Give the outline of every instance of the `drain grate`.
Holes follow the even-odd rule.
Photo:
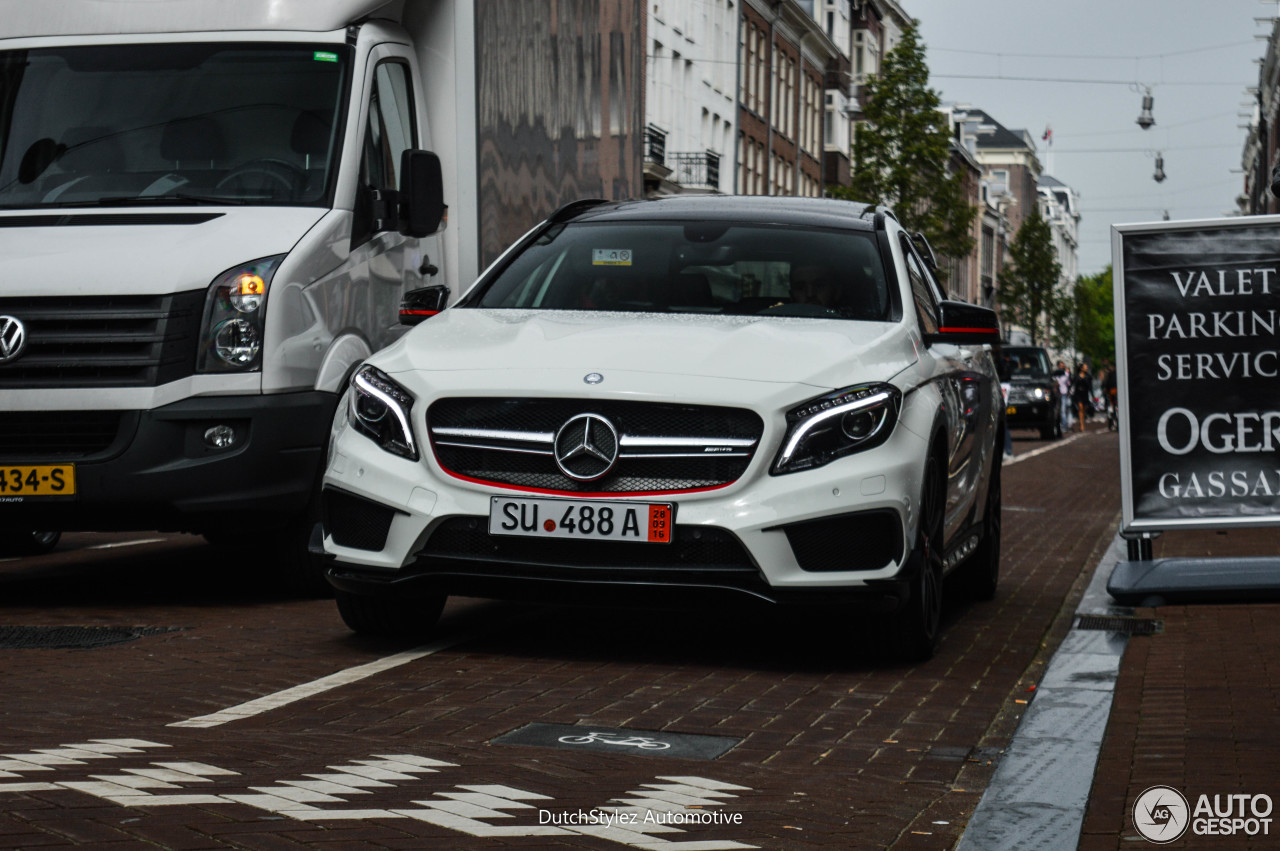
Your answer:
[[[185,629],[181,627],[113,626],[0,626],[0,649],[88,649],[124,643],[146,636],[178,631]]]
[[[1083,630],[1108,631],[1130,635],[1149,636],[1162,634],[1164,630],[1163,621],[1159,619],[1118,616],[1090,615],[1079,615],[1076,628]]]

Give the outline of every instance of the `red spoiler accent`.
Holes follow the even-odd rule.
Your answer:
[[[965,333],[998,334],[998,330],[994,329],[978,327],[939,327],[939,333]]]

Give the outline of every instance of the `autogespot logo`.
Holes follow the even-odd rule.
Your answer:
[[[1144,791],[1135,802],[1132,815],[1135,827],[1144,838],[1154,843],[1163,844],[1178,840],[1186,831],[1189,824],[1188,800],[1178,791],[1168,786],[1153,786]]]

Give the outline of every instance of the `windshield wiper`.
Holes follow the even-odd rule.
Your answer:
[[[169,193],[164,195],[144,196],[110,196],[99,198],[92,202],[87,202],[84,206],[140,206],[163,205],[181,206],[200,205],[244,205],[249,203],[243,199],[224,196],[205,196],[180,193]]]

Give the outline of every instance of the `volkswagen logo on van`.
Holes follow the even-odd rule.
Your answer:
[[[24,351],[26,347],[26,330],[24,324],[16,318],[11,316],[0,316],[0,365],[17,359]]]
[[[609,420],[597,414],[585,413],[571,418],[563,424],[556,435],[554,443],[554,455],[557,466],[567,477],[580,482],[589,482],[603,477],[616,463],[620,447],[617,430]]]

